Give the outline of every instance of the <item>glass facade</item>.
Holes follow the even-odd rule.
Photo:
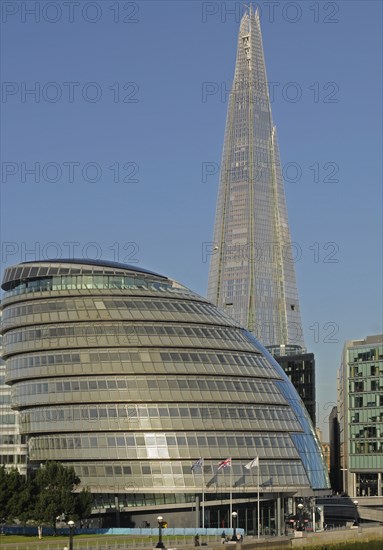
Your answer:
[[[262,42],[259,14],[250,7],[244,15],[240,25],[234,81],[230,95],[223,152],[209,277],[208,296],[209,300],[225,310],[243,326],[248,328],[265,346],[277,344],[304,346],[294,265],[296,253],[291,243],[278,148],[276,130],[273,126]]]
[[[343,354],[343,360],[339,376],[338,403],[340,431],[340,447],[341,465],[344,475],[344,490],[349,494],[355,496],[382,496],[383,452],[382,436],[383,432],[383,335],[369,336],[364,340],[357,340],[346,342]]]
[[[11,387],[5,383],[5,363],[0,356],[0,466],[5,466],[7,469],[12,468],[17,468],[21,474],[26,474],[27,464],[27,452],[26,437],[20,435],[19,422],[20,420],[19,413],[11,408]],[[0,354],[2,350],[2,337],[0,334]],[[2,316],[0,311],[0,322]]]
[[[234,487],[246,502],[256,502],[257,468],[246,470],[244,466],[257,455],[260,460],[260,479],[262,495],[294,495],[298,490],[309,494],[328,488],[328,480],[316,437],[301,400],[283,370],[253,336],[215,306],[176,282],[159,275],[119,264],[81,263],[69,260],[24,263],[5,270],[2,331],[6,364],[6,381],[11,387],[12,406],[19,411],[21,432],[28,440],[30,462],[37,465],[46,460],[57,460],[74,466],[82,481],[104,504],[114,495],[128,506],[146,506],[148,502],[163,502],[164,496],[177,503],[192,501],[201,490],[202,474],[207,502],[220,494],[225,501]],[[233,459],[230,473],[217,471],[218,463],[229,456]],[[199,476],[192,472],[191,465],[201,457],[205,459],[203,472]],[[127,497],[127,487],[134,488],[134,493]]]
[[[316,401],[315,396],[316,392],[315,385],[315,359],[313,353],[300,354],[296,355],[284,355],[274,356],[289,378],[300,396],[310,416],[312,422],[315,427],[316,424]]]

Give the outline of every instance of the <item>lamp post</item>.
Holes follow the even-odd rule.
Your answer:
[[[297,529],[298,531],[302,531],[303,530],[302,523],[302,511],[304,507],[302,503],[300,503],[297,505],[298,511],[298,524]]]
[[[67,522],[69,529],[69,550],[73,550],[73,533],[75,524],[74,521],[71,520]]]
[[[159,531],[158,536],[158,541],[156,545],[156,548],[165,548],[162,539],[162,532],[163,522],[163,518],[162,516],[158,516],[157,518]]]
[[[355,513],[354,526],[358,526],[359,522],[358,513],[357,505],[358,507],[358,500],[354,500],[353,502],[355,506]]]
[[[235,512],[232,512],[232,518],[233,530],[232,541],[237,541],[236,531],[237,525],[237,512],[233,511]]]
[[[311,500],[310,498],[310,503],[312,515],[312,532],[315,532],[316,530],[316,507],[315,498],[314,496]]]
[[[317,509],[319,513],[319,531],[323,531],[324,525],[324,507],[322,506],[318,506]]]

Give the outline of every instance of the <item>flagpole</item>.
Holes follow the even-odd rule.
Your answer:
[[[232,530],[232,507],[233,509],[232,502],[232,472],[233,466],[231,460],[230,462],[230,512],[229,510],[230,518],[230,527]]]
[[[202,492],[202,522],[202,526],[204,529],[204,458],[202,457],[196,461],[192,466],[191,469],[193,473],[193,477],[195,468],[199,467],[201,468],[201,472],[202,488],[201,486]],[[198,528],[200,525],[200,518],[198,518]],[[198,499],[199,501],[199,497],[195,497]]]
[[[230,505],[229,512],[230,518],[228,522],[230,529],[232,529],[232,474],[233,476],[232,467],[232,461],[231,457],[229,457],[225,460],[219,461],[217,473],[218,472],[222,469],[229,467],[230,469]],[[226,483],[226,473],[225,475],[225,490],[227,486]]]
[[[255,458],[245,465],[246,469],[250,470],[254,467],[258,466],[257,477],[257,537],[259,540],[260,536],[260,463],[259,456],[258,454]]]
[[[258,470],[257,483],[258,487],[257,492],[257,525],[258,523],[257,530],[257,537],[259,540],[260,536],[260,502],[259,498],[260,484],[260,462],[258,457]]]
[[[204,530],[205,526],[205,516],[204,511],[205,513],[204,506],[204,458],[201,466],[202,480],[202,527]]]

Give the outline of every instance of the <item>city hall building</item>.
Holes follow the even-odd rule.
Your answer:
[[[185,526],[194,527],[197,515],[201,527],[229,527],[231,511],[238,511],[238,526],[257,533],[257,501],[262,533],[281,533],[284,529],[284,519],[299,499],[329,493],[328,475],[310,419],[295,389],[281,367],[250,333],[217,307],[172,279],[140,268],[111,262],[70,259],[28,262],[5,269],[3,281],[3,358],[6,363],[6,383],[11,386],[11,405],[19,412],[21,434],[27,438],[29,462],[35,468],[49,459],[73,466],[82,484],[94,493],[94,514],[103,518],[103,525],[155,526],[157,514],[161,514],[170,527]],[[249,469],[244,467],[256,458],[260,460]]]

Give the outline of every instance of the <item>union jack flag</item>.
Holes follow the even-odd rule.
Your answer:
[[[227,458],[226,460],[222,460],[218,465],[217,471],[218,469],[218,471],[227,467],[227,466],[231,466],[231,458]]]

